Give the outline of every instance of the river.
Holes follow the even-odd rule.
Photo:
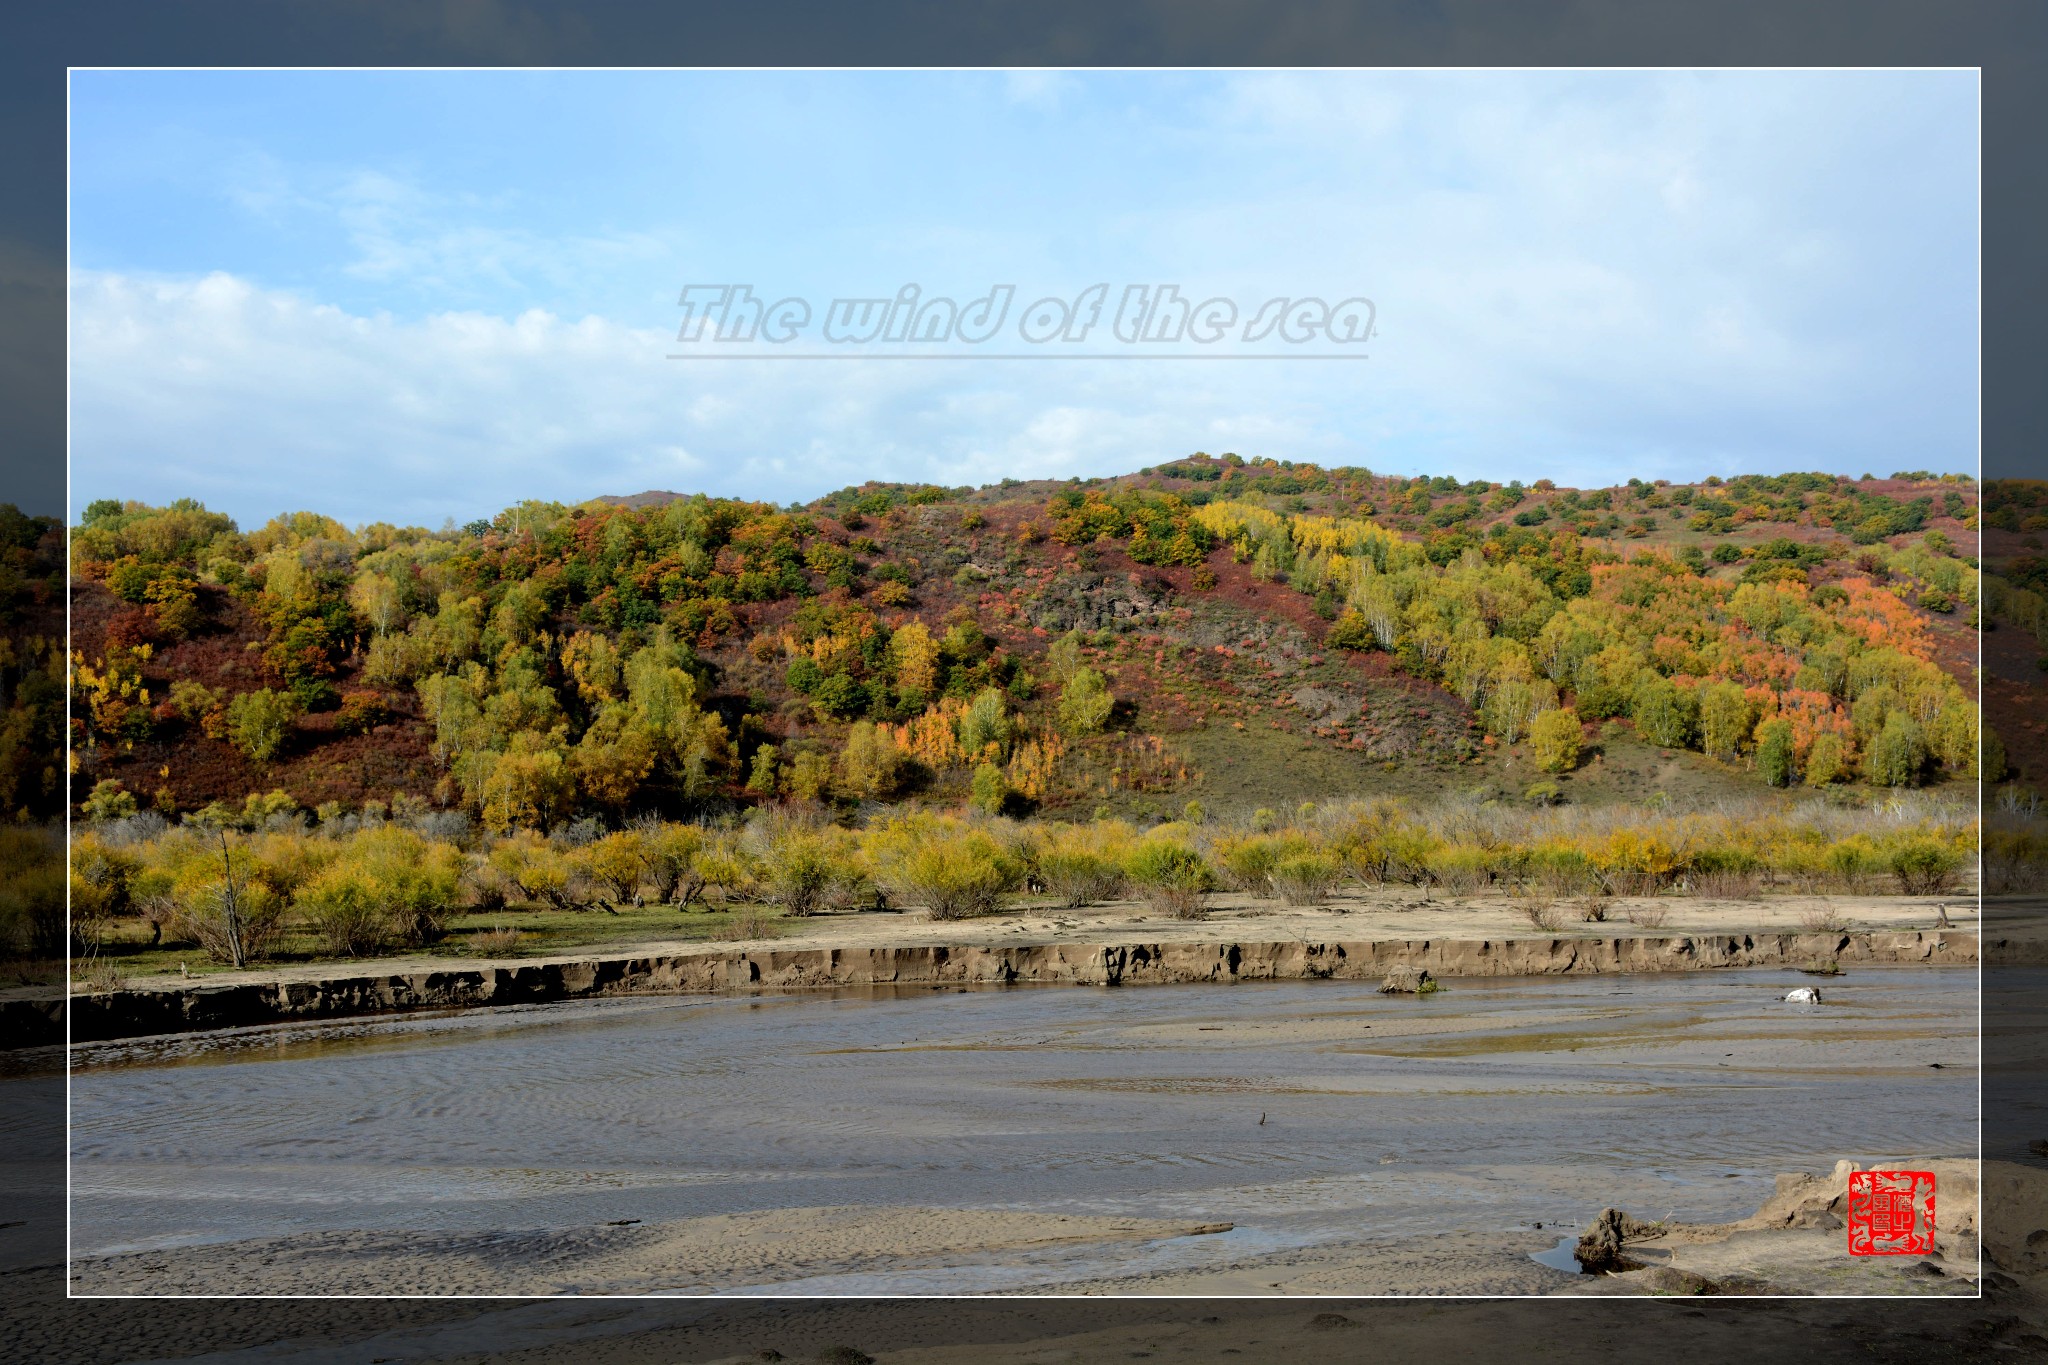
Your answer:
[[[1819,980],[1781,971],[1451,980],[1436,996],[1380,996],[1367,984],[1327,981],[1177,987],[920,989],[648,998],[328,1024],[75,1049],[70,1104],[72,1250],[81,1257],[342,1229],[467,1233],[850,1205],[1023,1210],[1233,1222],[1226,1235],[812,1274],[799,1267],[756,1288],[787,1292],[962,1292],[1191,1268],[1359,1239],[1580,1227],[1605,1205],[1695,1221],[1735,1218],[1759,1206],[1779,1171],[1910,1156],[1975,1155],[1978,1086],[1975,970],[1888,968]],[[1817,983],[1823,1005],[1785,1004],[1784,992]]]

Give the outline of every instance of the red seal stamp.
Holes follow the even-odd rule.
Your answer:
[[[1848,1251],[1853,1255],[1928,1255],[1934,1251],[1936,1180],[1932,1172],[1867,1170],[1848,1173],[1847,1202]]]

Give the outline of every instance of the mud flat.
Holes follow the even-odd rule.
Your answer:
[[[1975,970],[1854,966],[1825,982],[1825,1005],[1786,1002],[1787,972],[1771,969],[1451,978],[1437,995],[1386,995],[1375,980],[1250,980],[1231,990],[1067,991],[964,986],[674,994],[346,1020],[94,1044],[75,1049],[70,1084],[73,1269],[83,1290],[269,1292],[513,1292],[546,1294],[1546,1293],[1580,1278],[1537,1259],[1612,1205],[1661,1222],[1711,1226],[1740,1221],[1774,1197],[1773,1172],[1829,1168],[1838,1157],[1889,1167],[1898,1153],[1970,1154],[1976,1137]]]

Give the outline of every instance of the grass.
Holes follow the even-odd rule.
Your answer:
[[[615,916],[598,909],[564,910],[535,906],[517,906],[452,916],[443,939],[406,956],[515,959],[550,956],[590,948],[645,941],[714,942],[737,938],[772,937],[784,920],[778,913],[750,904],[725,909],[679,912],[672,907],[621,907]],[[124,977],[186,973],[195,977],[230,971],[226,964],[211,962],[201,950],[189,944],[150,947],[146,925],[118,920],[102,950],[102,962]],[[307,928],[289,926],[277,952],[256,967],[260,969],[335,960],[323,951],[320,938]],[[732,935],[731,926],[746,919],[764,932]],[[517,933],[516,941],[505,943],[499,934],[506,929]],[[384,959],[361,959],[367,969]]]

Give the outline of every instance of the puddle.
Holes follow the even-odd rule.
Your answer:
[[[1549,1268],[1573,1275],[1580,1275],[1585,1273],[1575,1254],[1578,1237],[1576,1233],[1564,1235],[1555,1246],[1547,1250],[1530,1253],[1530,1259]]]

